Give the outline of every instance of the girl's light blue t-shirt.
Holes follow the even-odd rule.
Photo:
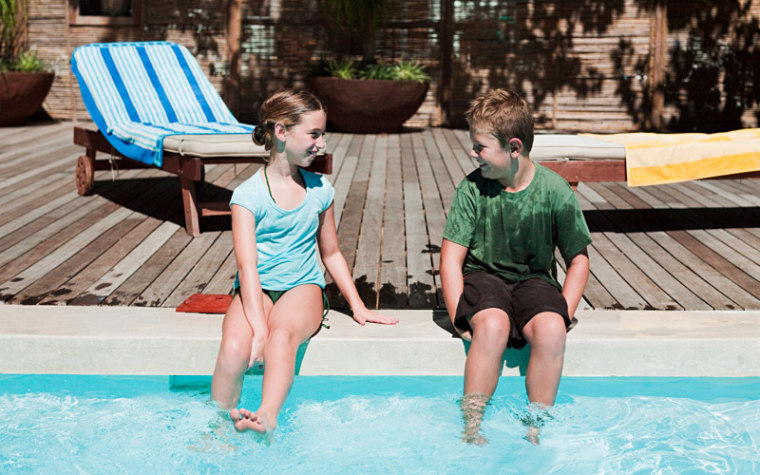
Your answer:
[[[255,217],[255,234],[258,253],[258,270],[262,288],[268,290],[288,290],[299,285],[314,284],[325,287],[324,275],[318,264],[316,235],[319,225],[319,215],[331,205],[334,197],[334,189],[324,176],[300,169],[306,188],[306,198],[296,209],[286,210],[279,207],[272,199],[262,176],[262,168],[255,174],[240,185],[233,192],[230,205],[239,205],[250,211]],[[239,282],[236,276],[235,288],[239,287]]]

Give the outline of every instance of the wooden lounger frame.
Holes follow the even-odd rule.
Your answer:
[[[163,166],[158,167],[127,158],[117,151],[99,131],[81,127],[74,127],[74,144],[85,147],[86,153],[78,158],[76,168],[76,187],[79,194],[83,196],[91,193],[94,185],[94,171],[99,170],[110,170],[112,165],[108,159],[96,160],[97,151],[116,158],[119,169],[157,168],[180,177],[186,230],[189,235],[196,236],[200,234],[199,218],[208,216],[231,215],[227,201],[201,202],[197,200],[196,187],[204,181],[205,176],[204,169],[205,165],[222,164],[265,163],[267,156],[237,157],[222,156],[216,157],[202,157],[184,156],[177,153],[163,152]],[[332,173],[332,155],[327,154],[316,158],[308,170],[326,174]]]
[[[540,161],[541,164],[563,176],[570,184],[574,188],[581,182],[604,182],[627,181],[625,160],[620,159],[616,160],[594,160],[560,161]],[[728,179],[751,178],[760,178],[760,171],[756,171],[715,177],[709,179]]]

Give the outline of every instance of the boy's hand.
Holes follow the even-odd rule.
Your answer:
[[[463,340],[470,342],[472,341],[472,336],[471,331],[468,331],[462,330],[456,327],[454,327],[456,332],[458,333]]]
[[[363,326],[368,322],[389,325],[394,325],[398,323],[398,318],[383,315],[370,310],[365,307],[364,308],[353,310],[353,319],[358,323]]]

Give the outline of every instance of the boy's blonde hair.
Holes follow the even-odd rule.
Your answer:
[[[321,110],[326,113],[326,109],[316,96],[309,92],[286,89],[275,93],[262,104],[259,110],[259,121],[252,135],[253,142],[259,145],[264,145],[265,150],[270,150],[273,143],[273,132],[275,123],[280,123],[287,127],[297,124],[303,114],[314,111]]]
[[[472,102],[466,114],[466,119],[471,130],[480,133],[489,133],[495,136],[500,142],[505,149],[509,140],[514,137],[520,139],[526,152],[531,152],[534,138],[534,120],[526,101],[513,91],[504,89],[496,89],[476,97]]]

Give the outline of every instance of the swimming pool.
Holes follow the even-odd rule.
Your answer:
[[[532,446],[522,438],[526,429],[519,420],[526,411],[522,377],[503,377],[482,426],[490,444],[480,447],[461,443],[461,419],[457,401],[461,393],[462,377],[345,377],[299,376],[281,415],[280,425],[271,444],[250,433],[237,434],[208,400],[210,378],[126,377],[41,375],[0,375],[0,473],[493,473],[760,473],[760,378],[563,378],[553,417],[542,429],[541,446]],[[260,376],[247,376],[241,404],[254,409],[258,401]]]

